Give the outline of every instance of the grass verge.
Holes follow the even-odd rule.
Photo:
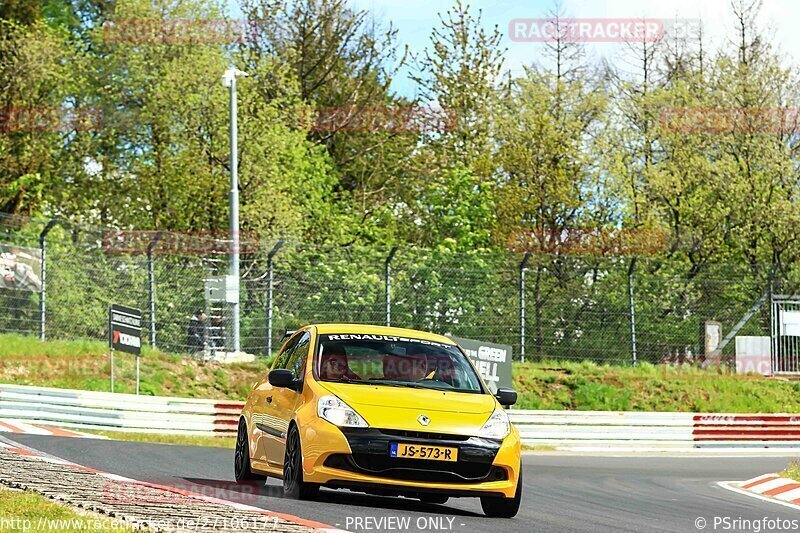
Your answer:
[[[110,361],[107,345],[100,341],[41,341],[35,338],[12,334],[0,335],[0,382],[13,384],[100,391],[110,391]],[[147,395],[191,397],[217,399],[244,399],[254,383],[268,372],[269,363],[263,359],[248,363],[224,365],[202,362],[195,359],[151,350],[145,347],[140,363],[141,369],[140,393]],[[117,352],[115,356],[115,392],[135,393],[135,356]]]
[[[800,482],[800,461],[796,461],[791,463],[785,470],[780,473],[780,475]]]
[[[65,506],[57,504],[41,495],[32,492],[4,489],[0,487],[0,530],[5,531],[85,531],[128,532],[134,530],[113,518],[85,513],[79,513]]]
[[[105,436],[113,440],[159,443],[183,445],[227,448],[231,449],[235,448],[236,437],[230,437],[201,436],[193,435],[183,435],[111,431],[80,430],[84,433],[100,435]]]
[[[546,445],[527,445],[523,444],[522,447],[523,451],[556,451],[556,448],[554,446]]]
[[[656,365],[642,363],[635,367],[600,365],[590,362],[545,362],[518,364],[514,366],[514,387],[519,392],[518,408],[529,409],[612,410],[681,412],[788,413],[800,412],[800,381],[790,381],[754,375],[733,375],[717,369],[704,369]]]
[[[721,370],[641,364],[636,367],[602,365],[589,362],[569,362],[547,361],[514,365],[514,386],[519,395],[518,409],[615,410],[683,412],[790,413],[800,412],[800,380],[791,381],[754,375],[732,375]],[[41,342],[36,338],[13,335],[0,335],[0,382],[7,383],[101,391],[109,391],[109,360],[105,343],[98,341],[55,341]],[[141,362],[141,394],[243,400],[255,382],[266,374],[270,364],[264,360],[243,364],[221,365],[145,349]],[[118,354],[115,358],[116,392],[135,392],[135,359],[127,354]]]

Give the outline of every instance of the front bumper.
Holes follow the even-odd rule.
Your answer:
[[[338,428],[321,419],[301,430],[304,460],[304,478],[307,482],[387,494],[403,493],[410,494],[436,492],[456,496],[514,496],[520,467],[520,445],[519,436],[515,429],[502,442],[496,440],[421,432],[411,432],[372,428]],[[454,447],[459,449],[457,462],[450,462],[392,458],[388,454],[390,441]]]

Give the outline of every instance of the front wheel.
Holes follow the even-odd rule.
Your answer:
[[[522,471],[520,466],[520,473],[517,482],[517,486],[514,498],[481,497],[481,506],[484,512],[487,517],[504,518],[511,518],[517,515],[521,503],[522,487]]]
[[[283,485],[284,495],[289,498],[305,500],[314,498],[319,491],[319,485],[304,482],[302,468],[302,453],[299,433],[296,426],[292,426],[287,436],[283,474]]]
[[[239,423],[235,450],[234,463],[234,473],[235,481],[240,484],[250,481],[265,479],[264,477],[252,472],[250,465],[249,440],[246,423],[242,417]]]

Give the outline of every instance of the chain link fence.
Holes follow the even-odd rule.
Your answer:
[[[704,355],[701,329],[708,319],[720,322],[725,336],[737,326],[738,335],[770,335],[769,304],[759,305],[747,320],[748,312],[776,283],[786,292],[795,284],[787,277],[773,280],[769,266],[705,265],[699,268],[679,259],[521,254],[501,250],[491,253],[457,253],[411,248],[324,246],[293,242],[242,239],[240,305],[242,350],[262,357],[277,349],[284,331],[309,323],[336,322],[387,324],[511,345],[516,358],[531,360],[584,360],[627,364],[634,360],[661,363],[696,362]],[[203,309],[208,317],[202,326],[205,350],[230,350],[231,309],[228,304],[208,302],[207,281],[227,274],[229,243],[210,234],[189,236],[163,232],[124,232],[58,221],[0,216],[0,245],[6,277],[10,277],[14,254],[42,255],[43,268],[41,290],[0,285],[0,330],[52,339],[106,339],[108,309],[111,302],[143,309],[143,339],[167,352],[189,353],[198,349],[189,337],[190,319]],[[733,356],[732,341],[722,348],[723,358]]]

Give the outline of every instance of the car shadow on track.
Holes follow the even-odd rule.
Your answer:
[[[443,505],[423,503],[416,499],[401,497],[380,496],[342,490],[334,490],[322,489],[315,501],[335,504],[408,511],[428,514],[432,513],[476,517],[483,517],[483,514],[468,511]]]
[[[359,507],[378,508],[421,513],[456,515],[470,517],[485,517],[481,514],[444,505],[423,503],[416,499],[400,497],[378,496],[341,489],[337,490],[322,488],[314,500],[302,502],[303,504],[326,503]],[[189,484],[188,489],[206,496],[229,500],[258,507],[258,499],[262,497],[284,499],[283,489],[281,485],[266,483],[262,481],[251,482],[240,484],[227,480],[196,478],[182,478]]]

